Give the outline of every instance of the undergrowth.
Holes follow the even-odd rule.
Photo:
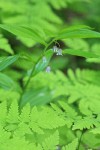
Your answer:
[[[71,23],[65,23],[59,14],[64,15],[60,10],[65,11],[65,9],[76,10],[78,4],[80,7],[83,3],[85,6],[90,4],[90,1],[86,0],[60,0],[56,1],[42,0],[44,1],[26,0],[19,1],[13,0],[0,0],[0,47],[1,51],[0,62],[0,150],[100,150],[100,72],[99,68],[100,58],[100,45],[99,43],[100,33],[87,25],[76,25],[71,25]],[[90,24],[89,19],[91,15],[88,15],[87,19]],[[74,18],[72,24],[76,24]],[[79,13],[83,11],[79,9]],[[91,9],[93,6],[91,3]],[[94,21],[98,22],[98,19]]]

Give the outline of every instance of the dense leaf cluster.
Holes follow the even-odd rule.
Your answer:
[[[99,26],[100,21],[98,18],[100,12],[99,9],[95,9],[94,15],[86,12],[99,5],[99,0],[96,1],[95,4],[87,0],[20,0],[22,1],[14,0],[0,0],[0,150],[100,150],[100,73],[99,69],[100,57],[100,46],[99,42],[100,38],[100,32],[97,31]],[[97,27],[95,30],[89,26]],[[87,17],[83,14],[87,13]],[[94,17],[96,13],[98,17]],[[87,24],[85,25],[78,25],[80,24]],[[75,16],[73,18],[73,12]],[[82,16],[78,18],[80,14]],[[17,39],[14,39],[16,35]]]

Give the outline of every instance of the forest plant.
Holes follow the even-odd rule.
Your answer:
[[[75,46],[72,46],[71,41],[73,38],[79,41],[79,38],[100,38],[100,33],[92,30],[90,27],[83,25],[72,26],[63,28],[60,28],[60,31],[53,29],[51,33],[51,25],[49,29],[34,25],[34,27],[30,26],[26,23],[25,25],[15,25],[14,22],[9,24],[3,24],[4,22],[8,23],[13,16],[11,15],[8,19],[4,18],[0,27],[4,33],[4,29],[5,30],[17,36],[20,40],[24,42],[28,41],[32,41],[32,43],[39,43],[43,47],[40,56],[35,58],[28,53],[21,53],[14,54],[14,51],[8,43],[7,39],[0,35],[2,45],[0,46],[8,53],[12,55],[8,56],[4,56],[0,57],[0,71],[3,71],[0,76],[0,102],[1,100],[0,109],[0,149],[5,150],[12,150],[10,149],[19,150],[74,150],[95,149],[99,149],[100,143],[100,81],[100,71],[84,70],[76,69],[74,73],[72,69],[68,69],[67,76],[60,71],[52,72],[52,67],[50,63],[53,56],[58,57],[64,57],[66,54],[74,56],[80,56],[85,58],[89,62],[100,62],[100,54],[94,50],[94,48],[90,51],[85,51],[80,48],[76,50]],[[28,69],[27,73],[24,73],[24,76],[19,73],[19,76],[22,80],[20,85],[16,76],[14,80],[4,72],[4,71],[14,63],[17,63],[19,61],[26,61],[26,64],[30,64],[30,70]],[[1,1],[0,5],[5,13],[8,11],[7,9],[15,5],[9,0],[8,2],[10,7],[4,8],[5,1]],[[64,2],[59,1],[57,7],[53,1],[49,2],[53,5],[58,8],[66,5],[70,1],[62,1]],[[16,9],[16,5],[12,10],[12,12],[14,8],[18,18],[17,13],[21,13],[20,17],[24,17],[21,9]],[[59,41],[64,41],[67,46],[65,50],[60,46]],[[56,22],[61,23],[57,16],[53,14],[50,9],[49,13],[56,17]],[[47,3],[49,1],[44,1],[45,8],[48,6]],[[30,2],[28,4],[29,9],[31,7]],[[17,76],[18,76],[15,72],[10,72]],[[37,1],[36,3],[34,7],[38,6]],[[28,3],[24,3],[24,7],[26,8],[26,4]],[[23,6],[23,0],[20,6]],[[32,23],[33,19],[28,22]],[[38,17],[43,18],[43,15]],[[26,43],[27,46],[31,45]],[[45,23],[48,24],[47,20]],[[86,46],[84,41],[84,45]],[[44,69],[46,72],[45,74]]]

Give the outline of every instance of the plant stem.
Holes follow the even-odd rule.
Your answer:
[[[30,81],[35,68],[35,65],[36,65],[38,61],[37,61],[34,66],[33,67],[28,79],[24,87],[23,88],[22,94],[21,94],[19,102],[19,106],[20,106],[22,97]],[[52,40],[51,41],[51,42],[47,44],[47,45],[44,49],[44,54],[45,52],[49,46],[53,43],[55,39],[54,39]],[[40,58],[37,60],[40,60],[41,56]]]
[[[52,40],[51,41],[51,42],[47,44],[47,45],[44,50],[44,54],[45,52],[50,45],[56,40],[54,39]]]
[[[79,150],[82,138],[82,137],[84,133],[84,129],[83,129],[79,139],[79,141],[78,145],[77,150]]]

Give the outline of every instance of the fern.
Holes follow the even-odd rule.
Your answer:
[[[91,75],[91,77],[92,78],[88,78],[88,75],[87,76],[88,79],[87,80],[86,77],[85,72],[87,73],[87,71],[83,70],[85,71],[80,71],[79,68],[76,72],[76,77],[75,74],[71,71],[73,70],[69,70],[68,73],[69,77],[66,78],[62,73],[58,72],[56,74],[52,73],[49,75],[43,73],[39,74],[36,78],[32,79],[30,85],[29,83],[29,87],[30,89],[33,85],[37,87],[36,84],[34,83],[38,83],[39,86],[38,87],[42,87],[46,86],[50,88],[52,90],[54,98],[60,95],[64,95],[69,96],[68,101],[70,103],[74,103],[80,100],[81,100],[85,99],[84,103],[85,102],[87,101],[87,105],[88,103],[93,111],[93,109],[94,102],[95,104],[95,106],[98,101],[99,103],[100,95],[99,96],[100,91],[99,86],[95,83],[93,83],[97,81],[93,79],[92,71],[90,71]],[[99,79],[99,71],[94,73],[97,74],[98,74],[98,81]],[[93,100],[94,98],[95,100],[95,102]],[[39,79],[43,78],[42,79],[42,80]],[[80,74],[82,73],[83,75]]]
[[[0,3],[0,47],[1,51],[0,64],[0,83],[0,150],[66,150],[100,149],[100,71],[95,69],[99,69],[99,65],[93,66],[90,62],[100,62],[100,57],[99,50],[100,46],[99,44],[100,33],[92,30],[89,26],[82,25],[78,25],[78,18],[82,19],[82,23],[86,23],[98,28],[98,24],[94,25],[92,21],[87,18],[84,22],[84,19],[87,14],[77,13],[75,12],[81,12],[80,7],[76,10],[77,4],[83,8],[88,6],[87,4],[88,0],[44,0],[1,0]],[[94,38],[91,40],[84,40],[79,38]],[[61,68],[64,72],[57,70],[54,68]],[[95,70],[85,69],[81,69],[85,67],[86,68],[92,68]],[[11,35],[14,34],[17,38],[17,40]],[[81,61],[81,57],[86,59]],[[54,69],[54,72],[49,72]],[[93,5],[90,2],[89,5]]]
[[[1,110],[0,108],[0,122],[1,126],[4,125],[5,125],[6,118],[7,114],[7,105],[5,100],[0,106]]]
[[[27,24],[27,25],[32,27],[38,29],[41,34],[45,36],[43,32],[44,26],[45,28],[46,29],[52,31],[57,31],[57,28],[55,28],[55,24],[61,25],[62,24],[62,20],[53,12],[50,6],[52,5],[55,9],[61,9],[61,8],[66,6],[68,0],[61,1],[57,1],[56,3],[53,1],[46,0],[42,1],[34,1],[22,0],[21,2],[10,0],[6,1],[6,8],[5,5],[5,1],[2,0],[0,4],[0,8],[1,8],[3,13],[5,14],[9,13],[9,15],[4,16],[3,17],[1,12],[2,23],[18,24],[21,25]],[[18,38],[26,45],[30,47],[34,44],[37,43],[30,39],[26,39],[22,37]],[[43,7],[42,12],[43,13],[36,13],[38,12],[42,9],[40,8]],[[47,12],[48,12],[48,14],[44,13]],[[52,22],[52,24],[50,23],[48,22]],[[41,25],[41,30],[40,28]],[[15,4],[16,2],[16,6]],[[49,19],[48,17],[49,15]]]
[[[0,129],[0,133],[1,133],[3,132],[4,136],[3,138],[2,136],[2,140],[4,140],[4,144],[1,148],[1,145],[0,148],[4,149],[6,147],[7,150],[11,148],[14,148],[15,146],[13,142],[15,141],[16,144],[18,144],[18,147],[21,148],[21,142],[23,145],[23,149],[25,149],[25,146],[29,148],[30,150],[30,147],[28,143],[27,134],[30,135],[35,135],[35,133],[37,133],[37,137],[41,135],[39,134],[44,134],[45,129],[47,129],[51,130],[60,126],[64,126],[66,122],[65,121],[65,120],[57,115],[53,110],[48,107],[47,108],[43,107],[40,109],[39,110],[35,107],[32,108],[31,113],[29,105],[27,105],[23,108],[21,113],[19,115],[18,106],[18,105],[16,101],[13,101],[10,107],[8,113],[7,110],[6,104],[4,101],[0,106],[1,109],[0,109],[2,113],[0,119],[0,124],[1,128]],[[41,146],[43,150],[45,150],[49,148],[54,150],[59,143],[59,136],[58,131],[52,135],[44,140],[44,141]],[[6,139],[6,144],[5,141],[5,137]],[[53,142],[52,139],[52,138],[54,138]],[[26,141],[25,138],[26,137],[27,140]],[[21,137],[21,141],[20,143],[20,139]],[[35,141],[34,141],[33,145],[34,145]],[[50,142],[51,139],[51,144]],[[7,147],[8,144],[8,149]],[[42,121],[41,119],[42,117]],[[0,134],[1,136],[2,134]],[[2,142],[1,140],[0,142]],[[9,141],[9,145],[8,143]],[[33,148],[33,146],[31,147]]]
[[[76,139],[72,141],[73,142],[69,144],[62,148],[62,150],[76,150],[77,148],[78,143],[78,139]]]
[[[9,110],[9,112],[7,118],[7,122],[10,123],[18,123],[18,115],[19,117],[18,110],[18,105],[16,101],[13,101],[13,102]]]
[[[56,132],[45,140],[42,144],[43,149],[45,150],[49,149],[47,150],[52,150],[50,149],[55,150],[57,146],[59,143],[59,134],[57,130]],[[49,144],[48,145],[48,143],[49,143]]]
[[[9,103],[10,105],[13,100],[14,99],[18,101],[20,96],[19,92],[11,90],[8,90],[0,89],[0,96],[1,94],[0,101],[2,102],[7,101],[9,106]]]
[[[95,126],[96,127],[100,125],[98,120],[93,118],[94,117],[85,117],[85,118],[78,120],[77,120],[73,126],[73,130],[78,129],[83,130],[85,128],[89,129],[94,127]]]
[[[11,47],[10,48],[10,44],[9,44],[7,39],[2,36],[2,34],[0,34],[0,49],[1,49],[7,52],[8,53],[13,54],[14,53]]]
[[[34,85],[33,84],[32,82],[36,82],[41,86],[48,86],[54,93],[54,97],[56,97],[62,94],[63,96],[66,95],[70,97],[63,100],[67,101],[71,104],[76,103],[77,106],[78,104],[78,111],[87,117],[81,118],[78,116],[77,115],[77,109],[76,111],[69,107],[68,104],[67,104],[63,102],[59,102],[60,107],[62,107],[65,112],[65,115],[64,114],[60,108],[54,104],[51,103],[52,108],[57,112],[60,116],[66,116],[67,118],[66,122],[69,128],[74,122],[73,130],[74,129],[80,129],[82,130],[84,128],[90,129],[91,127],[93,128],[94,126],[97,127],[99,126],[99,121],[98,119],[93,117],[92,115],[95,114],[98,116],[100,112],[99,109],[99,95],[100,91],[99,88],[98,83],[95,82],[94,77],[95,74],[99,74],[99,70],[98,72],[89,71],[90,70],[84,70],[82,71],[78,69],[75,75],[70,69],[68,72],[69,78],[65,78],[65,76],[59,72],[56,73],[56,77],[55,78],[55,74],[51,73],[50,75],[44,75],[43,73],[42,73],[35,78],[34,80],[32,78],[29,88]],[[85,72],[87,74],[88,72],[91,74],[91,78],[88,78],[88,76],[85,76]],[[40,79],[41,77],[44,78],[44,80],[41,80]],[[93,91],[94,92],[89,92],[89,91]],[[96,99],[95,100],[95,101],[92,100]],[[99,81],[99,76],[98,79]],[[43,74],[43,76],[41,75]],[[38,76],[42,76],[40,77]],[[57,85],[58,83],[58,87]],[[51,81],[53,82],[50,82]]]
[[[98,127],[96,128],[91,130],[92,133],[96,134],[100,134],[100,127]]]
[[[78,110],[75,111],[73,106],[69,106],[66,102],[62,101],[58,102],[58,105],[56,104],[51,103],[51,107],[45,106],[43,106],[33,107],[31,111],[29,104],[27,104],[19,113],[17,101],[13,101],[9,109],[10,110],[7,110],[6,103],[4,102],[0,105],[1,111],[0,124],[2,127],[0,131],[1,132],[5,132],[6,135],[7,133],[6,140],[8,136],[8,139],[0,148],[10,150],[8,149],[13,148],[15,147],[14,143],[16,143],[20,149],[21,145],[20,141],[24,144],[23,146],[23,150],[26,148],[30,149],[34,147],[38,150],[39,149],[45,150],[50,149],[56,149],[59,144],[59,136],[63,137],[62,136],[61,133],[58,134],[58,131],[60,132],[60,128],[65,128],[66,124],[70,129],[72,127],[73,130],[84,129],[82,128],[89,129],[94,128],[94,126],[98,128],[100,124],[99,125],[99,120],[98,116],[97,118],[87,116],[83,118],[81,117],[79,112],[78,111]],[[71,149],[71,148],[75,149],[77,145],[77,139],[70,144],[69,144],[61,149]],[[53,134],[54,130],[59,130],[57,131]],[[34,137],[33,140],[31,140],[31,137]],[[47,131],[49,131],[49,135],[48,133]],[[42,141],[40,140],[42,137]],[[37,144],[38,142],[38,146],[36,146]],[[30,141],[31,143],[27,142]],[[4,112],[3,114],[1,113]],[[67,132],[67,127],[66,130]],[[53,139],[55,140],[50,140]]]
[[[26,123],[28,123],[30,120],[30,110],[31,112],[30,105],[28,104],[24,107],[23,108],[21,111],[20,118],[19,118],[21,122]]]

